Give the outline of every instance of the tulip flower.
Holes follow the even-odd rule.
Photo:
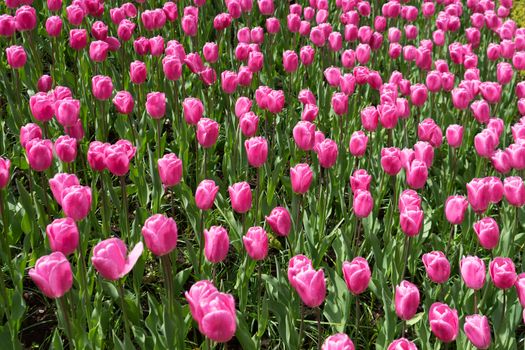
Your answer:
[[[204,230],[204,237],[205,241],[204,250],[205,256],[207,260],[213,263],[217,263],[222,261],[226,258],[229,248],[229,240],[228,233],[224,227],[220,226],[213,226],[208,230]]]
[[[267,256],[268,252],[268,236],[265,230],[262,227],[258,226],[256,227],[252,227],[248,229],[247,233],[243,236],[243,240],[244,246],[247,252],[251,259],[256,260],[263,260]]]
[[[354,344],[350,338],[346,334],[342,333],[338,333],[330,336],[325,340],[320,350],[355,350]]]
[[[229,193],[231,202],[232,208],[235,212],[243,214],[250,210],[252,205],[252,194],[250,186],[247,182],[240,182],[234,184],[228,188]]]
[[[422,258],[428,276],[434,283],[444,283],[449,279],[451,269],[450,264],[443,252],[439,251],[434,251],[429,253],[424,254]]]
[[[490,263],[489,268],[489,272],[492,280],[495,286],[500,289],[508,289],[512,287],[515,283],[517,279],[517,275],[515,269],[513,261],[509,258],[499,257],[495,257]]]
[[[73,275],[70,263],[62,252],[57,251],[48,255],[40,257],[36,262],[35,267],[29,270],[29,275],[34,282],[47,297],[55,299],[62,297],[65,293],[71,289],[73,282]]]
[[[170,253],[176,247],[178,234],[176,222],[171,218],[169,218],[161,214],[155,214],[146,220],[142,229],[142,233],[146,245],[148,249],[158,256],[162,256]]]
[[[459,328],[459,322],[457,312],[455,309],[451,309],[448,305],[441,303],[437,302],[432,304],[429,311],[429,316],[430,327],[433,334],[440,340],[446,343],[449,343],[455,340],[458,334]]]
[[[487,316],[476,314],[474,315],[470,315],[465,317],[465,322],[463,328],[466,335],[470,342],[478,349],[489,349],[491,342],[491,331]]]
[[[368,263],[364,258],[360,257],[355,257],[351,262],[345,261],[343,264],[343,273],[346,284],[348,288],[354,295],[358,295],[364,292],[368,287],[371,277],[371,272]]]
[[[98,243],[93,249],[91,260],[96,270],[106,279],[113,281],[115,281],[121,278],[130,272],[142,254],[143,250],[143,246],[142,242],[137,243],[133,249],[128,255],[127,248],[124,242],[118,238],[110,238]]]
[[[268,223],[273,231],[280,236],[287,236],[291,229],[291,218],[290,214],[286,208],[282,207],[275,207],[270,213],[270,215],[265,217],[266,222]]]
[[[232,295],[218,292],[211,282],[206,280],[195,283],[185,295],[186,299],[189,303],[192,316],[199,325],[199,330],[207,337],[216,342],[227,342],[234,336],[236,329],[236,321],[235,302]]]

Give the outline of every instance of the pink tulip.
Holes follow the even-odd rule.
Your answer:
[[[353,204],[353,208],[355,215],[359,218],[365,218],[369,216],[373,209],[373,200],[372,196],[370,192],[366,190],[357,189],[354,191]]]
[[[61,18],[58,16],[50,16],[52,17],[47,18],[45,25],[46,30],[47,34],[51,37],[59,37],[61,33],[63,23]]]
[[[483,261],[477,257],[473,256],[466,256],[468,257],[463,257],[460,263],[460,269],[463,280],[468,288],[472,289],[477,290],[481,289],[485,283],[486,277],[486,269],[485,265]]]
[[[55,113],[54,106],[54,102],[52,97],[46,93],[40,92],[30,97],[29,104],[31,113],[35,119],[39,121],[44,122],[50,121],[53,117]]]
[[[141,61],[136,60],[130,63],[130,80],[135,84],[141,84],[145,82],[147,77],[147,69],[145,63]]]
[[[71,218],[76,221],[81,221],[88,215],[91,208],[92,199],[91,188],[87,186],[73,185],[72,186],[64,187],[62,191],[61,200],[61,205],[65,215]]]
[[[135,156],[136,149],[129,141],[125,140],[119,140],[115,144],[106,146],[104,151],[105,159],[105,164],[111,173],[116,176],[123,176],[128,173],[131,159]]]
[[[424,187],[428,176],[428,169],[426,164],[418,159],[414,159],[410,164],[406,170],[406,177],[407,183],[411,188],[416,189],[420,189]]]
[[[112,100],[115,107],[118,113],[124,114],[127,115],[132,113],[134,106],[134,100],[132,95],[127,91],[119,91]]]
[[[91,42],[89,49],[89,55],[91,60],[95,62],[102,62],[106,60],[108,51],[109,49],[109,44],[104,41],[99,40]]]
[[[70,127],[74,125],[79,118],[80,108],[80,101],[75,99],[65,99],[55,102],[55,112],[57,120],[62,126],[66,127]]]
[[[422,258],[428,276],[434,283],[444,283],[449,279],[451,269],[450,264],[443,252],[439,251],[435,251],[424,254]]]
[[[361,117],[361,122],[364,128],[368,131],[374,131],[377,127],[379,120],[379,114],[375,106],[369,106],[362,110],[360,115]]]
[[[515,269],[513,261],[509,258],[499,257],[495,257],[490,263],[489,268],[489,272],[492,280],[495,286],[500,289],[508,289],[512,287],[515,283],[517,279],[517,275]]]
[[[50,298],[61,298],[65,293],[71,289],[73,282],[73,275],[70,263],[69,262],[64,254],[58,251],[45,256],[40,257],[36,262],[35,267],[29,270],[29,276],[42,292],[45,295]]]
[[[228,233],[224,227],[220,226],[213,226],[208,230],[204,230],[204,236],[205,242],[204,253],[207,260],[213,263],[218,263],[222,261],[226,258],[229,248],[229,240]]]
[[[58,137],[54,145],[55,151],[58,157],[62,162],[69,163],[73,162],[76,158],[77,154],[77,140],[67,135],[63,135]]]
[[[155,214],[146,220],[142,229],[142,233],[146,245],[151,252],[157,256],[162,256],[168,254],[176,248],[178,234],[176,221],[161,214]]]
[[[418,209],[407,209],[400,213],[400,225],[402,230],[407,236],[412,237],[418,235],[422,227],[423,222],[424,218],[424,214],[422,210]]]
[[[275,207],[270,213],[270,215],[265,217],[266,221],[275,233],[280,236],[288,236],[291,229],[291,218],[290,214],[286,208],[282,207]]]
[[[345,261],[342,268],[345,281],[348,288],[354,295],[362,294],[368,287],[371,277],[371,272],[368,263],[364,258],[360,257],[355,257],[351,262]]]
[[[257,131],[259,119],[257,115],[250,111],[250,112],[245,113],[240,117],[239,124],[241,131],[245,137],[251,137],[255,135]]]
[[[505,150],[496,150],[491,157],[491,163],[496,171],[502,174],[506,174],[511,170],[512,166],[513,156],[512,152],[509,152],[509,148]],[[520,147],[523,148],[523,152],[525,152],[525,147]]]
[[[331,104],[334,111],[338,116],[342,116],[348,113],[348,97],[346,94],[337,92],[332,95]]]
[[[293,130],[293,137],[296,144],[301,150],[307,151],[313,149],[315,138],[315,126],[313,123],[306,121],[299,121],[296,125]]]
[[[512,176],[504,179],[503,185],[504,195],[506,199],[512,206],[519,207],[523,206],[525,203],[525,186],[523,181],[521,177],[516,176]]]
[[[146,108],[147,112],[151,117],[155,119],[159,119],[165,116],[166,108],[166,98],[164,93],[156,92],[151,92],[147,94],[146,104]]]
[[[481,94],[485,100],[490,103],[494,104],[500,101],[501,97],[502,87],[500,84],[493,82],[482,82],[479,87]]]
[[[198,121],[197,125],[196,136],[199,144],[204,148],[211,148],[216,142],[219,135],[219,124],[215,121],[208,118],[203,118]]]
[[[33,7],[26,5],[20,7],[16,10],[15,19],[15,24],[17,31],[21,32],[25,31],[29,31],[35,29],[37,22],[36,10]],[[24,2],[19,3],[22,5]]]
[[[41,172],[47,170],[51,166],[53,158],[52,143],[48,140],[37,139],[33,139],[25,143],[25,147],[27,159],[30,166],[34,171]]]
[[[250,186],[247,182],[240,182],[234,184],[228,188],[229,193],[232,207],[233,210],[238,213],[245,213],[251,209],[252,203],[252,194]]]
[[[418,350],[417,346],[411,341],[405,338],[395,339],[388,347],[387,350]],[[433,3],[424,3],[423,5],[429,4],[434,5]]]
[[[458,334],[459,328],[459,322],[457,312],[455,309],[451,309],[448,305],[438,302],[431,305],[428,316],[431,330],[434,335],[440,340],[446,343],[451,342],[455,340]]]
[[[312,308],[320,306],[324,301],[326,293],[326,285],[324,272],[322,269],[316,270],[310,265],[308,268],[299,270],[292,278],[294,283],[290,282],[290,283],[296,290],[304,304]]]
[[[56,219],[46,227],[46,232],[51,250],[54,252],[58,251],[67,256],[72,253],[77,249],[79,241],[79,232],[76,224],[74,220],[70,218],[63,218],[61,219]]]
[[[133,249],[128,255],[127,248],[124,242],[118,238],[110,238],[98,243],[93,249],[93,253],[91,259],[93,265],[100,275],[106,279],[113,281],[115,281],[121,278],[130,272],[142,254],[143,250],[143,246],[142,242],[137,243]]]
[[[244,246],[247,252],[251,259],[256,260],[261,260],[265,259],[268,253],[268,236],[265,230],[259,226],[248,228],[247,233],[243,236],[243,240]]]
[[[466,186],[467,188],[467,196],[469,203],[472,207],[475,212],[479,213],[483,213],[487,209],[490,199],[489,187],[487,183],[481,179],[477,178],[473,178]]]
[[[350,338],[346,334],[342,333],[338,333],[330,336],[326,338],[322,346],[321,350],[355,350],[354,344]]]
[[[417,210],[421,209],[421,197],[413,190],[404,190],[399,197],[398,205],[399,209],[399,212],[402,213],[406,211],[407,210]]]
[[[164,186],[169,187],[175,186],[180,183],[181,179],[182,179],[183,169],[182,161],[173,153],[169,153],[160,158],[157,163],[160,177],[162,182]]]
[[[10,171],[11,161],[8,159],[0,157],[0,189],[4,189],[8,185],[10,178]]]
[[[109,144],[105,144],[98,141],[94,141],[90,143],[87,155],[88,162],[90,166],[93,170],[98,172],[103,171],[106,167],[105,159],[106,159],[105,155],[105,151]]]
[[[486,217],[474,223],[473,227],[476,234],[479,240],[481,246],[486,249],[492,249],[496,247],[499,241],[499,228],[497,222],[492,218]]]
[[[292,73],[296,71],[298,67],[298,57],[297,55],[294,51],[288,50],[283,53],[283,64],[284,70],[288,73]]]
[[[202,210],[209,210],[213,205],[216,196],[219,190],[219,188],[213,180],[203,180],[198,184],[195,194],[195,199],[197,207]]]
[[[183,111],[184,117],[187,123],[191,125],[197,125],[198,122],[202,117],[204,113],[204,107],[201,101],[197,98],[188,97],[182,103],[183,107]]]
[[[293,191],[298,194],[305,194],[308,190],[311,184],[313,178],[313,174],[311,169],[309,165],[304,163],[300,163],[290,169],[290,176],[292,188]]]
[[[316,152],[320,166],[324,168],[330,168],[334,165],[337,160],[338,154],[338,148],[336,142],[328,138],[315,145],[314,150]]]
[[[47,92],[52,89],[53,81],[52,77],[48,75],[42,75],[39,79],[37,83],[37,87],[40,93],[41,92]]]
[[[262,137],[253,137],[245,141],[245,148],[248,160],[248,163],[252,166],[257,168],[262,166],[266,162],[268,153],[268,147],[266,139]]]
[[[237,99],[235,106],[235,114],[237,118],[239,118],[246,113],[250,112],[250,111],[252,107],[252,100],[251,100],[247,97],[242,96]]]
[[[420,302],[420,295],[417,286],[408,281],[404,280],[395,288],[395,309],[397,316],[403,320],[407,321],[414,317]]]
[[[455,124],[451,125],[449,125],[449,126],[446,130],[446,138],[449,145],[454,148],[457,148],[461,146],[463,137],[463,126]]]
[[[400,149],[393,147],[388,148],[383,148],[381,151],[381,165],[383,170],[389,175],[394,176],[398,174],[402,166],[400,158]]]
[[[16,26],[15,19],[14,17],[7,14],[4,14],[0,15],[0,36],[9,37],[11,37],[16,31]]]
[[[445,203],[445,215],[448,221],[453,225],[458,225],[462,223],[464,219],[466,211],[468,207],[468,203],[467,199],[463,196],[456,195],[454,196],[449,196]]]
[[[515,284],[516,290],[521,306],[525,305],[525,273],[520,273],[517,278]]]
[[[362,131],[357,131],[352,134],[352,135],[350,139],[349,148],[351,154],[357,157],[360,157],[365,155],[368,142],[368,136]]]
[[[467,337],[474,346],[478,349],[489,349],[491,342],[491,331],[487,316],[477,314],[473,315],[465,316],[464,331]]]
[[[367,191],[369,191],[370,187],[370,183],[372,178],[367,172],[366,170],[362,169],[356,169],[350,178],[350,181],[352,192],[356,192],[359,189]]]
[[[420,123],[418,127],[418,136],[421,141],[425,141],[429,142],[432,146],[436,148],[441,146],[442,140],[442,132],[440,128],[433,119],[427,118]]]
[[[22,68],[26,63],[27,59],[27,56],[25,51],[23,47],[21,46],[17,46],[13,45],[5,49],[5,50],[7,57],[7,63],[11,68],[16,69]]]
[[[190,291],[185,293],[186,298],[188,301],[192,315],[199,325],[199,330],[207,337],[214,341],[223,343],[227,342],[235,335],[236,327],[236,319],[235,302],[232,295],[218,292],[211,282],[207,281],[199,281],[190,288]]]

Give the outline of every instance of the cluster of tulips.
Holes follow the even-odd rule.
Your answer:
[[[515,349],[525,339],[520,320],[525,320],[525,276],[522,272],[525,241],[521,223],[525,201],[525,81],[519,81],[525,66],[525,32],[511,17],[513,0],[448,0],[402,1],[330,0],[277,1],[273,0],[177,1],[141,0],[123,3],[111,0],[6,0],[0,7],[0,48],[5,53],[0,66],[0,128],[0,215],[2,220],[0,282],[0,336],[10,350],[33,345],[26,335],[32,324],[27,275],[46,297],[57,300],[56,309],[46,301],[42,308],[53,315],[53,330],[38,345],[56,348],[248,348],[351,350],[364,348],[415,350],[453,344],[458,349]]]

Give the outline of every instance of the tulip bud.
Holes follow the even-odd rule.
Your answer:
[[[178,234],[176,221],[161,214],[155,214],[146,220],[142,229],[142,233],[146,245],[151,252],[157,256],[162,256],[168,254],[176,248]]]
[[[491,342],[491,331],[489,323],[487,317],[477,314],[471,315],[465,317],[464,331],[467,337],[474,346],[478,349],[489,349]]]
[[[46,228],[46,232],[50,246],[51,250],[54,252],[58,251],[67,256],[72,253],[77,249],[79,240],[79,232],[76,224],[74,220],[70,218],[63,218],[61,219],[56,219],[50,224]]]
[[[313,178],[313,174],[311,169],[308,164],[300,163],[290,169],[290,176],[292,188],[293,191],[298,194],[305,194],[308,190],[311,184]]]
[[[60,252],[54,252],[49,255],[43,256],[36,261],[35,267],[29,270],[29,276],[42,292],[45,295],[50,298],[61,298],[65,293],[71,289],[73,282],[73,275],[70,263],[69,262],[64,254]]]
[[[440,340],[446,343],[453,342],[456,338],[458,333],[459,327],[459,322],[457,312],[455,309],[451,309],[448,305],[441,303],[437,302],[431,305],[428,316],[431,330],[434,335]]]
[[[434,283],[444,283],[449,279],[451,269],[450,264],[443,252],[439,251],[434,251],[429,253],[424,254],[422,258],[428,276]]]
[[[121,278],[130,272],[142,254],[143,250],[143,246],[142,242],[137,243],[128,256],[126,244],[118,238],[110,238],[98,243],[93,249],[93,253],[91,259],[93,265],[100,275],[106,279],[113,281],[115,281]]]
[[[229,240],[228,233],[224,227],[220,226],[213,226],[208,230],[204,230],[204,236],[205,242],[204,253],[207,260],[213,263],[218,263],[222,261],[226,258],[229,248]]]
[[[395,288],[395,310],[398,317],[405,321],[410,320],[415,314],[419,305],[420,299],[420,295],[417,286],[405,280],[404,280]]]
[[[368,287],[371,277],[371,272],[368,263],[364,258],[360,257],[355,257],[351,262],[345,261],[342,268],[345,281],[348,288],[354,295],[358,295],[364,292]]]
[[[244,246],[247,252],[251,259],[256,260],[262,260],[267,257],[268,251],[268,236],[265,230],[259,226],[248,228],[247,234],[243,236],[243,240]]]

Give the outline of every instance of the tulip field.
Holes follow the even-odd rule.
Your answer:
[[[37,349],[285,349],[352,350],[525,349],[525,1],[516,0],[87,0],[0,0],[0,350]]]

